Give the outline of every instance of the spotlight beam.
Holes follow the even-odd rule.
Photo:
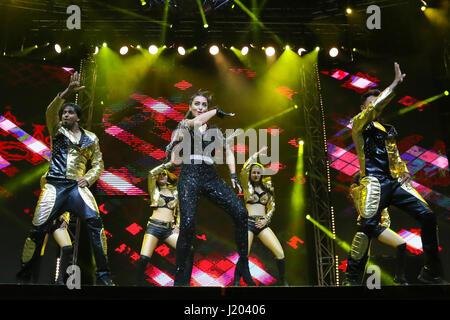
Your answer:
[[[161,32],[161,44],[164,44],[165,42],[166,33],[166,29],[168,25],[167,21],[168,17],[169,6],[170,0],[166,0],[164,9],[163,20],[163,24]]]
[[[202,20],[204,27],[207,28],[208,26],[208,25],[204,12],[202,5],[200,0],[196,0],[199,10]]]
[[[430,103],[447,95],[445,93],[444,91],[443,93],[436,95],[421,101],[419,101],[410,106],[409,106],[398,111],[398,115],[401,115],[418,108],[423,105],[426,104]]]
[[[257,122],[251,125],[246,127],[245,130],[247,130],[252,128],[256,128],[277,118],[285,114],[294,110],[296,108],[293,106],[276,114],[265,119]]]
[[[102,7],[105,6],[112,10],[137,18],[143,20],[161,25],[165,26],[169,26],[169,24],[167,24],[167,22],[155,20],[143,15],[118,7],[110,5],[105,2],[92,1],[94,2],[98,5]]]
[[[270,33],[275,40],[280,44],[282,43],[281,39],[272,31],[267,28],[258,18],[254,13],[245,6],[242,2],[238,0],[234,0],[234,1],[251,19],[256,25]]]

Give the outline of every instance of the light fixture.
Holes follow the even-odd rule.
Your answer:
[[[272,47],[267,47],[265,50],[266,55],[269,56],[273,56],[275,53],[275,49]]]
[[[241,50],[241,54],[243,55],[247,55],[249,51],[249,48],[246,46],[244,46]]]
[[[297,52],[300,57],[304,51],[305,53],[306,51],[306,49],[305,49],[301,47],[302,48],[299,48]]]
[[[125,55],[128,51],[128,47],[126,46],[122,46],[119,51],[121,55]]]
[[[217,55],[219,53],[219,49],[217,45],[212,45],[209,50],[210,54],[213,55]]]
[[[184,48],[185,47],[179,46],[177,50],[180,55],[185,55],[186,52]]]
[[[153,55],[155,55],[158,51],[158,47],[155,45],[150,45],[148,49],[149,53]]]
[[[335,57],[339,54],[339,50],[335,47],[334,47],[329,50],[329,54],[331,57]]]
[[[55,44],[54,47],[54,48],[57,53],[61,53],[62,50],[60,45],[59,44]]]

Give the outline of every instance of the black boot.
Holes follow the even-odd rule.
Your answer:
[[[419,281],[426,284],[440,284],[444,283],[442,277],[443,271],[438,248],[438,242],[436,218],[435,213],[429,212],[422,215],[421,227],[421,235],[422,245],[425,257],[425,264],[420,273],[418,277]]]
[[[189,287],[190,285],[190,279],[187,279],[186,273],[187,274],[186,270],[185,265],[181,266],[176,267],[176,269],[174,281],[174,286],[179,287]]]
[[[283,258],[281,259],[275,259],[277,266],[279,274],[279,278],[277,282],[277,285],[282,286],[288,286],[288,285],[285,279],[285,259]]]
[[[60,256],[59,265],[58,276],[56,280],[56,284],[59,285],[63,285],[66,283],[67,277],[67,268],[71,265],[73,252],[73,247],[71,246],[65,246],[61,248],[60,252],[61,252]]]
[[[96,284],[98,286],[115,286],[115,284],[111,278],[111,276],[109,273],[105,273],[103,274],[97,275]]]
[[[239,284],[241,277],[242,277],[245,283],[249,286],[256,286],[256,284],[252,278],[249,269],[248,256],[240,256],[236,265],[233,284],[235,286],[239,286]]]
[[[364,275],[365,266],[367,262],[368,258],[367,254],[366,256],[358,260],[356,260],[350,257],[348,257],[347,262],[346,274],[345,285],[350,286],[358,286],[362,285],[362,283]]]
[[[16,275],[17,282],[21,284],[26,283],[37,283],[38,281],[41,258],[40,254],[42,249],[45,233],[41,232],[39,233],[35,233],[30,236],[26,238],[25,243],[22,254],[21,261],[21,265],[20,269]]]
[[[421,283],[428,284],[443,284],[445,283],[438,272],[436,272],[433,268],[428,266],[424,266],[421,271],[418,277],[418,279]]]
[[[193,265],[194,261],[194,250],[192,247],[189,252],[188,258],[186,262],[185,270],[185,274],[184,278],[185,278],[188,285],[190,285],[190,281],[192,274]]]
[[[189,287],[191,278],[194,259],[194,252],[193,248],[187,249],[181,249],[177,246],[176,257],[176,268],[175,273],[174,286],[185,287]]]
[[[394,278],[394,282],[403,285],[408,285],[405,274],[406,262],[406,243],[402,244],[397,247],[396,266],[396,273]]]
[[[143,255],[142,254],[136,263],[137,265],[136,281],[136,285],[141,286],[145,285],[145,273],[147,265],[150,261],[150,258],[147,256]]]

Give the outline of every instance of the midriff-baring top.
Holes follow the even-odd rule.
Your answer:
[[[270,198],[270,194],[268,192],[264,191],[263,190],[260,194],[256,191],[254,191],[253,195],[252,195],[247,199],[246,203],[253,204],[260,204],[264,206],[268,203]]]
[[[223,135],[222,131],[218,127],[207,124],[205,132],[201,132],[198,128],[193,128],[189,127],[188,122],[189,119],[182,119],[175,130],[172,141],[170,143],[166,148],[166,152],[169,156],[172,151],[178,150],[179,147],[183,152],[182,157],[183,155],[183,163],[198,164],[204,163],[210,165],[214,164],[215,150],[223,150],[223,146],[226,144],[226,140]],[[188,154],[184,153],[187,150]]]
[[[176,207],[177,203],[177,201],[175,197],[171,196],[166,196],[160,193],[160,197],[158,203],[158,208],[166,208],[172,210]]]
[[[265,216],[269,222],[272,217],[275,210],[274,187],[273,189],[271,178],[269,177],[261,177],[261,182],[264,187],[263,191],[260,193],[256,192],[254,186],[251,182],[249,176],[252,165],[256,163],[256,159],[252,155],[247,161],[244,165],[240,173],[240,181],[243,191],[244,197],[244,201],[249,204],[260,204],[265,206]]]
[[[178,200],[178,194],[176,186],[172,185],[167,186],[170,192],[171,190],[172,196],[167,196],[162,194],[157,184],[157,176],[161,173],[170,165],[166,164],[162,164],[149,171],[148,178],[148,184],[149,196],[151,197],[151,201],[150,206],[153,208],[164,208],[169,209],[173,211],[173,217],[177,226],[179,223],[179,218],[178,211],[179,213]]]

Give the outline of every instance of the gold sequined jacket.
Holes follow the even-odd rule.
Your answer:
[[[352,135],[359,161],[361,178],[368,175],[377,176],[391,176],[398,179],[404,172],[408,172],[406,165],[400,157],[396,142],[397,133],[394,127],[390,125],[380,123],[377,120],[382,111],[394,96],[393,90],[387,88],[364,110],[357,115],[351,120],[352,128]]]
[[[71,131],[62,126],[59,115],[59,111],[65,100],[57,95],[47,108],[46,115],[46,121],[51,139],[51,149],[52,149],[49,169],[45,175],[48,178],[62,178],[75,180],[83,176],[88,182],[90,186],[98,179],[104,170],[104,166],[97,136],[93,133],[84,129],[80,128],[82,134],[79,141]],[[86,172],[86,166],[89,160],[91,164],[91,168]]]

